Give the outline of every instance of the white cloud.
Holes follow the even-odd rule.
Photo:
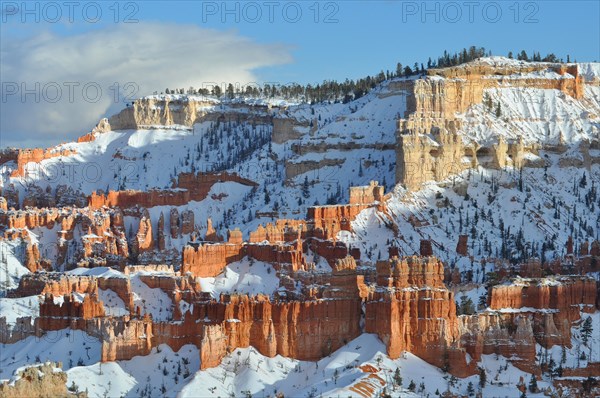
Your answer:
[[[157,23],[123,24],[83,33],[65,36],[46,32],[24,39],[2,38],[2,54],[0,65],[2,72],[2,100],[0,111],[0,146],[29,146],[45,146],[86,133],[99,119],[122,108],[124,103],[114,103],[114,82],[122,88],[127,81],[135,83],[128,92],[136,91],[135,97],[170,88],[200,87],[207,83],[238,82],[242,84],[257,81],[254,71],[258,68],[292,62],[289,47],[281,44],[259,44],[232,31],[218,31],[195,26]],[[32,93],[22,98],[22,88],[33,89],[41,93],[39,103]],[[48,100],[56,96],[58,86],[62,95],[59,101],[53,103]],[[97,102],[90,102],[96,95],[97,85],[103,90]],[[13,82],[17,84],[18,94],[9,95]],[[79,83],[70,95],[69,82]],[[83,88],[88,83],[86,98]],[[39,82],[39,89],[35,89],[35,82]]]

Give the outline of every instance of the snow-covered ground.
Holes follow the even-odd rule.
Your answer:
[[[281,218],[305,218],[306,207],[327,202],[347,203],[349,186],[367,185],[373,179],[393,191],[385,213],[368,208],[352,222],[353,232],[341,231],[337,239],[361,250],[361,267],[372,267],[377,260],[387,259],[390,244],[407,256],[419,252],[420,239],[432,240],[434,253],[449,267],[458,268],[465,284],[454,288],[458,302],[463,295],[477,305],[486,294],[484,283],[493,266],[489,259],[503,256],[516,263],[535,257],[553,258],[564,255],[564,244],[571,235],[578,244],[598,238],[600,226],[600,201],[596,192],[600,177],[600,165],[594,164],[588,169],[558,165],[566,157],[581,157],[576,146],[581,140],[599,138],[600,87],[587,84],[584,98],[579,101],[557,90],[502,86],[484,91],[493,106],[475,105],[456,117],[462,120],[464,141],[493,146],[501,137],[507,140],[523,139],[525,143],[556,144],[561,140],[570,146],[564,155],[543,151],[527,157],[547,163],[547,167],[495,170],[479,167],[441,181],[426,183],[420,191],[408,192],[400,186],[394,187],[396,155],[394,149],[397,119],[405,116],[407,96],[397,80],[386,82],[358,100],[347,103],[311,104],[262,99],[244,101],[248,104],[286,106],[274,117],[295,119],[309,126],[295,128],[304,135],[280,145],[271,142],[272,125],[205,122],[192,126],[149,126],[140,130],[111,131],[100,135],[92,142],[63,144],[60,149],[73,149],[78,153],[45,160],[39,165],[29,163],[26,177],[9,177],[13,161],[0,166],[0,189],[14,183],[23,200],[25,187],[31,183],[54,188],[63,183],[86,194],[96,190],[172,188],[173,178],[181,172],[231,171],[260,184],[255,188],[231,182],[216,183],[204,200],[177,207],[179,213],[193,211],[197,230],[204,234],[209,216],[220,234],[239,226],[245,235],[273,219],[259,214],[276,211]],[[385,345],[373,335],[364,334],[319,362],[264,357],[251,347],[234,350],[218,367],[200,371],[198,348],[189,344],[176,353],[163,344],[149,355],[100,365],[100,342],[80,332],[63,330],[0,347],[0,379],[9,379],[17,368],[44,360],[62,361],[70,380],[91,396],[264,396],[282,393],[286,396],[360,396],[366,388],[375,396],[384,391],[394,396],[430,396],[447,391],[466,395],[469,383],[479,390],[479,376],[457,380],[409,353],[394,361],[385,356]],[[273,294],[279,286],[279,278],[271,265],[245,258],[229,265],[220,276],[200,279],[202,289],[217,298],[221,293]],[[7,290],[15,288],[22,275],[29,273],[24,264],[26,242],[0,240],[0,313],[10,325],[19,317],[39,314],[39,297],[5,298]],[[109,268],[75,269],[68,274],[131,279],[135,305],[158,321],[172,319],[173,304],[168,295],[143,283],[138,272],[127,275]],[[582,343],[581,325],[572,326],[572,348],[537,349],[540,355],[562,363],[565,368],[585,365],[590,361],[600,361],[600,312],[589,314],[594,332],[587,346]],[[482,396],[518,396],[516,385],[522,376],[526,384],[531,376],[513,367],[505,358],[487,354],[479,364],[489,377]],[[57,223],[53,229],[37,228],[29,232],[31,243],[39,243],[43,257],[55,259],[54,246],[61,228]],[[154,233],[161,213],[165,218],[166,248],[180,250],[191,237],[170,238],[168,218],[171,206],[149,208]],[[109,316],[129,314],[122,300],[111,290],[98,291]],[[169,100],[205,101],[207,109],[249,112],[211,98],[170,95]],[[329,165],[312,169],[286,179],[285,165],[325,161]],[[499,66],[525,66],[522,61],[493,56],[475,62]],[[571,79],[549,71],[512,75],[506,80],[528,78]],[[581,74],[588,80],[600,78],[600,64],[580,64]],[[457,256],[455,249],[461,233],[469,236],[468,250],[472,258]],[[127,237],[137,232],[139,218],[128,214],[124,219]],[[318,273],[331,271],[325,260],[309,252],[305,260],[316,263]],[[392,381],[397,368],[404,382],[394,387]],[[537,384],[540,389],[550,385],[547,375]],[[88,232],[76,228],[75,240]],[[590,155],[600,157],[600,151],[592,149]],[[182,313],[189,309],[189,303],[182,303]],[[411,380],[415,383],[414,391],[407,390]]]
[[[8,298],[0,298],[0,317],[5,317],[8,324],[14,324],[19,317],[32,317],[32,319],[36,318],[39,314],[40,296],[28,296],[30,297]]]
[[[159,396],[170,397],[175,397],[178,390],[184,385],[188,383],[192,376],[199,368],[199,356],[198,349],[192,345],[185,345],[176,353],[168,345],[161,345],[157,348],[154,348],[149,355],[135,357],[130,360],[74,367],[67,371],[68,378],[67,385],[69,386],[74,382],[80,391],[87,391],[90,398],[99,397],[155,397]]]
[[[0,240],[0,297],[4,296],[7,290],[16,288],[18,286],[18,282],[23,275],[30,273],[28,269],[22,265],[25,259],[25,255],[26,243],[21,240],[10,241]]]
[[[221,293],[230,294],[235,293],[253,295],[262,294],[271,295],[276,291],[279,286],[279,279],[272,265],[246,257],[240,261],[231,263],[225,269],[223,273],[213,278],[199,278],[201,287],[204,292],[210,292],[213,297],[218,299]]]
[[[10,379],[17,369],[28,364],[33,364],[47,361],[62,362],[63,369],[68,369],[79,364],[83,365],[96,363],[100,361],[101,344],[98,339],[94,338],[79,330],[64,329],[56,331],[49,331],[40,337],[32,336],[12,344],[0,344],[0,380]]]

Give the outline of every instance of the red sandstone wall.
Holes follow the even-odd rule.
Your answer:
[[[278,271],[285,267],[290,271],[294,272],[304,268],[304,262],[302,254],[302,242],[298,240],[296,243],[288,244],[247,244],[244,248],[247,255],[257,260],[272,264],[273,264]]]
[[[40,315],[38,319],[38,325],[43,330],[57,330],[72,327],[74,321],[94,319],[105,316],[103,304],[98,298],[96,294],[87,294],[84,298],[83,302],[78,302],[70,295],[63,295],[64,301],[62,304],[54,304],[53,294],[46,294],[44,301],[40,305]],[[80,325],[75,328],[81,328]]]
[[[15,177],[24,176],[25,166],[30,162],[39,163],[44,160],[56,157],[65,156],[76,154],[76,151],[72,150],[66,150],[54,151],[51,149],[46,149],[37,148],[33,149],[18,149],[16,153],[16,158],[17,168],[12,172],[11,177]],[[6,156],[6,160],[14,160],[14,155]],[[2,160],[4,161],[4,156]]]
[[[230,263],[241,260],[243,257],[242,245],[226,243],[218,244],[203,244],[196,247],[189,245],[183,248],[182,257],[182,266],[181,270],[182,274],[189,272],[198,277],[214,277],[221,273],[226,266]]]

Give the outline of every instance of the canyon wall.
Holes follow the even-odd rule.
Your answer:
[[[186,245],[182,251],[182,265],[181,269],[182,275],[190,272],[197,277],[214,277],[220,274],[227,265],[236,261],[240,261],[243,257],[242,245],[238,244],[224,243],[206,243],[195,246],[191,245]]]
[[[392,358],[398,358],[403,351],[409,351],[438,367],[443,368],[455,375],[463,377],[475,373],[474,365],[467,363],[465,353],[459,346],[459,327],[453,293],[445,288],[443,281],[444,275],[442,263],[433,257],[415,257],[395,258],[377,263],[377,290],[366,299],[365,332],[376,333],[386,345],[388,355]]]
[[[220,182],[234,182],[248,186],[258,186],[255,182],[241,177],[236,174],[222,173],[180,173],[177,182],[173,184],[173,190],[160,190],[138,191],[133,190],[117,191],[109,191],[108,194],[100,194],[93,192],[89,197],[88,206],[93,209],[97,209],[105,206],[127,208],[137,206],[148,208],[156,206],[181,206],[193,201],[201,201],[205,199],[213,185]]]
[[[497,87],[509,87],[544,89],[556,89],[576,99],[584,98],[585,81],[579,73],[577,65],[552,64],[542,63],[536,65],[530,64],[526,66],[484,65],[470,63],[454,67],[428,70],[427,76],[410,82],[407,86],[407,107],[404,117],[398,121],[396,155],[396,182],[405,184],[408,189],[418,189],[423,182],[431,180],[440,181],[451,175],[479,164],[479,154],[487,167],[500,168],[510,165],[518,168],[524,164],[526,152],[537,150],[534,146],[527,146],[521,141],[507,143],[501,140],[497,144],[482,148],[476,143],[465,145],[460,134],[461,124],[456,118],[456,113],[465,113],[470,106],[482,103],[484,90]],[[526,73],[545,71],[556,72],[556,76],[548,77],[527,77]]]
[[[9,161],[14,161],[16,164],[16,169],[11,172],[11,177],[22,177],[26,176],[25,171],[25,166],[30,162],[38,164],[44,160],[64,156],[69,156],[77,153],[73,150],[56,149],[52,148],[48,149],[37,148],[33,149],[21,149],[11,148],[0,151],[0,165]],[[36,177],[43,174],[43,170],[41,170],[41,166],[37,165],[33,172]]]
[[[229,112],[221,107],[218,102],[209,98],[203,99],[199,97],[193,98],[166,95],[161,97],[147,97],[135,100],[132,104],[117,114],[110,117],[109,122],[113,130],[119,130],[151,128],[155,126],[168,126],[177,125],[191,127],[196,123],[207,121],[218,121],[225,122],[237,120],[266,124],[271,124],[272,115],[268,106],[256,106],[241,104],[229,104],[228,107],[235,108],[246,108],[248,112]]]

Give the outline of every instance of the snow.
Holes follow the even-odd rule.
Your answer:
[[[67,371],[67,386],[71,387],[74,382],[79,391],[87,391],[90,398],[95,397],[118,397],[125,396],[137,383],[136,379],[132,376],[124,371],[119,364],[115,362],[103,363],[99,362],[88,366],[81,366],[75,367]]]
[[[218,299],[221,294],[235,294],[233,293],[254,295],[261,294],[271,295],[279,288],[279,279],[271,265],[245,256],[242,260],[229,264],[220,275],[214,278],[198,278],[203,292],[210,292],[213,297]]]
[[[66,184],[87,194],[99,189],[173,189],[172,178],[182,172],[225,170],[257,182],[257,189],[228,181],[215,184],[205,199],[177,207],[179,212],[193,211],[198,232],[205,233],[208,216],[223,237],[228,229],[240,227],[244,234],[273,219],[259,214],[275,211],[280,218],[304,218],[308,205],[325,204],[331,195],[336,203],[348,202],[348,186],[366,185],[373,179],[390,188],[395,179],[396,120],[405,115],[407,96],[399,79],[386,82],[355,102],[311,105],[286,99],[244,98],[232,100],[180,95],[154,95],[146,99],[177,101],[196,101],[203,110],[297,119],[307,126],[294,128],[301,136],[281,144],[270,143],[271,125],[203,122],[192,126],[146,126],[139,130],[115,131],[99,134],[94,142],[64,144],[58,148],[74,150],[78,153],[26,165],[32,174],[24,178],[8,177],[15,163],[0,165],[0,188],[15,182],[23,199],[23,187],[34,181],[43,188]],[[503,250],[503,235],[508,236],[504,248],[513,262],[520,262],[517,241],[524,243],[528,256],[552,258],[564,255],[564,243],[573,233],[579,242],[597,238],[600,207],[584,203],[592,182],[600,182],[600,166],[597,162],[588,169],[559,165],[565,157],[584,159],[577,147],[581,141],[599,136],[600,87],[587,83],[584,98],[577,100],[557,90],[519,87],[518,79],[573,79],[547,69],[501,77],[505,85],[484,92],[501,110],[500,117],[480,103],[455,116],[462,120],[463,141],[493,146],[502,138],[510,143],[522,138],[525,144],[557,144],[561,138],[568,147],[563,155],[542,150],[525,154],[525,159],[542,167],[522,169],[523,189],[519,189],[520,172],[510,167],[498,171],[487,168],[485,156],[480,156],[480,167],[410,192],[397,185],[386,204],[386,213],[373,208],[361,212],[352,223],[352,232],[341,230],[336,239],[361,250],[359,266],[367,270],[378,260],[388,259],[388,246],[396,246],[403,255],[418,254],[420,239],[432,240],[434,254],[460,273],[465,283],[455,289],[457,301],[463,294],[477,304],[486,293],[484,282],[495,265],[488,260]],[[411,380],[425,384],[425,393],[433,395],[436,390],[465,394],[468,382],[479,385],[476,376],[455,381],[411,353],[393,361],[385,355],[385,346],[373,335],[363,335],[317,363],[280,357],[266,358],[250,347],[235,350],[216,368],[199,371],[199,353],[195,346],[184,346],[177,354],[164,345],[147,356],[99,365],[99,341],[75,331],[60,331],[54,339],[49,332],[42,340],[32,338],[0,347],[0,378],[9,378],[13,371],[35,360],[62,360],[70,379],[93,396],[221,396],[283,392],[287,396],[358,396],[351,386],[370,385],[379,395],[383,387],[356,366],[369,363],[381,379],[388,381],[397,367],[401,369],[404,387],[386,391],[394,396],[421,396],[405,390]],[[279,276],[270,265],[246,258],[231,264],[216,278],[200,278],[201,289],[216,298],[222,293],[273,294],[279,289]],[[25,242],[0,240],[0,313],[12,325],[19,316],[38,316],[38,297],[4,298],[7,290],[17,287],[20,277],[30,272],[23,266]],[[141,281],[144,271],[127,275],[107,267],[71,269],[67,274],[108,278],[130,278],[136,305],[158,322],[172,319],[173,301],[161,289],[152,289]],[[531,376],[517,369],[501,356],[485,355],[479,365],[486,369],[489,383],[483,390],[483,396],[515,396],[518,378]],[[590,361],[600,361],[600,341],[596,332],[586,347],[582,344],[580,324],[572,325],[572,348],[565,348],[565,367],[585,366]],[[40,243],[42,256],[55,260],[57,252],[53,252],[61,226],[41,227],[28,231],[32,243]],[[171,206],[157,206],[149,209],[155,233],[161,212],[165,217],[166,248],[176,253],[191,237],[170,238],[168,217]],[[98,290],[108,315],[121,316],[129,314],[124,302],[112,290]],[[472,62],[510,68],[529,65],[525,62],[501,57],[487,57]],[[329,166],[310,168],[286,180],[285,164],[313,165],[330,160]],[[586,82],[600,78],[600,63],[578,64]],[[304,260],[316,263],[316,272],[331,272],[326,260],[308,251]],[[468,257],[457,256],[455,249],[460,234],[469,235]],[[137,232],[139,217],[127,214],[124,219],[126,235]],[[600,330],[600,312],[582,315],[592,319],[594,331]],[[560,278],[543,278],[541,285],[553,286],[561,283]],[[556,361],[563,355],[561,346],[547,350]],[[189,376],[176,373],[185,355]],[[529,312],[541,310],[504,308],[498,312]],[[583,172],[587,177],[587,187],[578,187]],[[50,176],[52,170],[66,170],[67,175]],[[75,229],[75,239],[81,239],[87,231]],[[180,302],[182,314],[190,309],[190,303]],[[98,170],[98,179],[81,178]],[[521,278],[514,283],[527,285],[532,281]],[[302,186],[306,178],[309,184],[306,196]],[[540,387],[550,385],[546,378],[539,382]],[[81,358],[84,366],[72,367]],[[596,148],[589,155],[600,156]],[[581,351],[591,358],[582,360]],[[239,153],[243,145],[249,153]]]
[[[119,396],[132,398],[144,395],[153,396],[175,397],[177,392],[192,376],[199,368],[199,351],[194,345],[184,345],[178,352],[174,352],[169,346],[163,344],[156,348],[147,356],[137,356],[129,360],[75,367],[67,371],[68,381],[68,387],[74,381],[79,388],[79,392],[87,389],[89,398],[95,398]]]
[[[4,296],[7,290],[16,288],[18,286],[18,282],[23,275],[31,273],[28,269],[22,265],[25,259],[25,242],[21,240],[8,241],[6,240],[0,240],[0,297]]]
[[[385,354],[386,350],[384,344],[373,334],[363,334],[318,362],[301,361],[278,356],[271,358],[263,356],[253,348],[238,348],[224,358],[219,366],[197,372],[193,378],[180,391],[178,397],[217,396],[242,396],[247,393],[254,395],[273,395],[280,393],[286,396],[302,397],[309,396],[323,396],[364,397],[359,391],[367,385],[374,391],[367,396],[377,396],[385,391],[395,397],[418,397],[423,396],[419,389],[423,382],[423,393],[430,396],[450,390],[453,394],[465,394],[470,381],[478,391],[479,376],[454,379],[411,353],[404,352],[398,359],[392,360]],[[486,370],[488,382],[482,390],[483,396],[514,396],[517,384],[522,375],[526,383],[530,380],[530,375],[514,367],[503,356],[483,355],[481,365]],[[397,368],[400,372],[403,386],[393,386],[392,379]],[[407,389],[412,380],[417,387],[414,393]],[[537,385],[542,389],[551,384],[542,380]],[[366,369],[370,368],[379,379],[374,379]]]
[[[378,353],[385,352],[385,348],[375,335],[363,334],[331,355],[317,362],[300,361],[283,357],[278,355],[272,358],[263,356],[253,348],[238,348],[224,358],[221,364],[217,367],[197,372],[193,379],[181,391],[179,397],[216,396],[243,395],[246,390],[253,395],[261,393],[271,395],[281,393],[285,396],[306,396],[312,391],[317,394],[337,395],[342,387],[365,376],[362,372],[353,367],[373,358]],[[337,370],[339,376],[336,383],[333,378]],[[350,391],[343,391],[345,396]]]
[[[172,319],[173,303],[170,297],[160,288],[151,288],[140,280],[140,276],[138,274],[134,274],[131,278],[131,284],[134,300],[134,306],[140,307],[142,316],[146,314],[150,314],[154,322],[166,321]]]
[[[64,370],[70,368],[78,363],[92,364],[100,361],[101,343],[95,338],[79,330],[64,329],[56,331],[48,331],[41,337],[31,336],[12,344],[0,344],[0,380],[9,379],[18,368],[33,363],[47,361],[62,362]]]
[[[374,264],[378,260],[384,260],[389,257],[388,248],[388,243],[395,240],[393,231],[384,222],[389,221],[383,213],[377,211],[376,208],[370,208],[361,212],[351,224],[353,233],[346,231],[340,231],[337,236],[338,240],[347,244],[349,248],[359,247],[361,252],[361,260],[370,262]]]
[[[122,299],[113,291],[110,289],[102,290],[104,289],[98,289],[98,294],[99,298],[103,303],[106,315],[109,316],[125,316],[130,314],[129,310],[127,310],[126,306]]]
[[[16,324],[16,319],[20,317],[30,317],[33,319],[39,315],[39,306],[40,296],[27,296],[29,297],[9,298],[0,298],[0,317],[5,317],[7,324],[12,325]]]
[[[66,272],[66,274],[82,276],[93,276],[98,278],[102,278],[106,279],[111,278],[126,278],[128,277],[121,272],[108,267],[104,267],[86,268],[80,267],[82,268],[76,268],[72,270]]]

